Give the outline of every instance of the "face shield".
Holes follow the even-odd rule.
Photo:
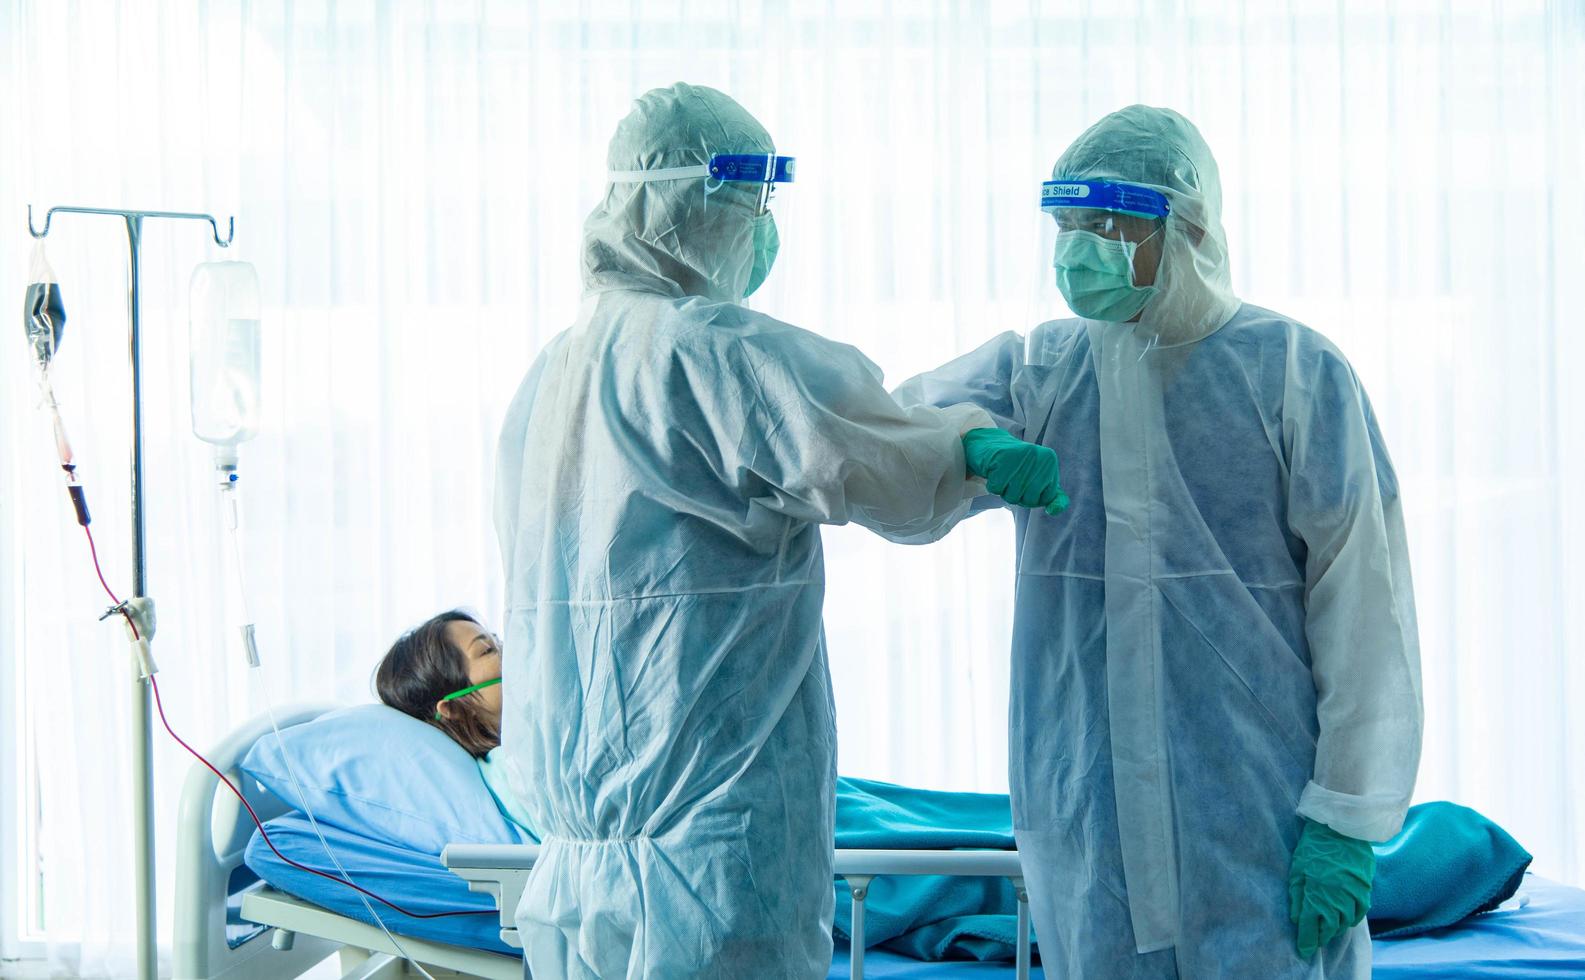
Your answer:
[[[771,207],[775,197],[777,185],[791,183],[795,178],[795,158],[768,153],[713,154],[707,164],[648,170],[612,171],[607,176],[611,183],[649,183],[662,181],[701,180],[702,203],[706,208],[718,204],[747,204],[752,214],[752,264],[743,296],[752,295],[767,278],[779,250],[779,235]]]
[[[732,182],[758,185],[755,215],[759,216],[768,212],[777,184],[794,182],[795,176],[795,158],[770,154],[715,154],[704,168],[705,175],[717,183]],[[707,181],[706,188],[707,196],[713,190]],[[700,168],[676,168],[696,171]]]
[[[1056,228],[1053,262],[1056,283],[1071,310],[1082,318],[1110,322],[1134,320],[1155,293],[1169,204],[1165,194],[1143,185],[1105,181],[1047,181],[1042,184],[1041,209],[1052,215]]]

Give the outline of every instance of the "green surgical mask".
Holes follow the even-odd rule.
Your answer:
[[[502,678],[495,678],[463,688],[446,695],[439,700],[443,702],[450,701],[464,697],[481,690],[501,683]],[[442,716],[437,709],[435,720],[441,720]]]
[[[1111,322],[1124,322],[1135,316],[1158,291],[1155,286],[1137,286],[1133,284],[1133,259],[1139,243],[1109,239],[1089,231],[1075,230],[1058,233],[1054,258],[1057,285],[1074,313],[1088,319]]]
[[[748,283],[744,293],[744,298],[750,296],[764,283],[774,264],[779,248],[779,237],[773,215],[768,211],[754,219],[753,234],[753,262]]]

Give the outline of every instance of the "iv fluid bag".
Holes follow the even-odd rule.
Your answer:
[[[253,266],[245,262],[202,263],[194,271],[190,291],[190,370],[192,425],[195,436],[217,446],[232,447],[256,435],[260,421],[260,343],[259,338],[260,292],[258,278]]]
[[[63,335],[66,318],[58,283],[44,255],[43,242],[39,241],[35,246],[30,265],[29,283],[24,300],[24,325],[30,348],[40,369],[47,370]]]

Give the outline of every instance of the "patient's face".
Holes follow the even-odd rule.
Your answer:
[[[477,624],[464,621],[454,621],[446,625],[446,638],[456,649],[462,651],[467,661],[467,673],[471,685],[502,677],[499,645],[495,637]],[[500,725],[502,709],[502,685],[495,685],[476,692],[470,699],[470,704],[478,704],[498,729]]]

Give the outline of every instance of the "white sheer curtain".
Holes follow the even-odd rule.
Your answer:
[[[1472,804],[1510,828],[1552,876],[1585,881],[1585,665],[1585,529],[1579,512],[1585,352],[1572,292],[1585,272],[1583,13],[1576,3],[917,4],[388,2],[13,2],[0,5],[0,293],[18,299],[26,277],[25,203],[191,209],[238,215],[237,246],[222,254],[196,225],[149,223],[144,259],[150,583],[162,616],[157,650],[171,723],[202,746],[263,705],[240,655],[222,643],[222,567],[206,450],[187,433],[186,281],[196,261],[233,256],[256,262],[266,288],[266,427],[242,454],[251,598],[273,699],[367,698],[370,667],[396,631],[454,603],[499,616],[498,562],[488,515],[494,436],[505,405],[536,349],[575,314],[580,220],[601,191],[605,140],[635,94],[683,78],[734,93],[800,161],[798,184],[778,198],[783,254],[756,307],[864,348],[898,382],[990,337],[1053,316],[1036,186],[1064,145],[1100,114],[1136,100],[1179,108],[1199,124],[1222,163],[1236,284],[1243,297],[1305,319],[1343,346],[1371,390],[1407,490],[1424,653],[1428,733],[1419,796]],[[127,665],[65,500],[15,325],[0,343],[0,805],[4,955],[43,953],[58,975],[124,976],[130,969]],[[994,514],[927,550],[891,548],[847,528],[828,533],[829,627],[845,772],[945,788],[1004,789],[1011,522]],[[128,587],[123,242],[114,220],[62,217],[47,242],[71,315],[55,381],[87,480],[107,576]],[[161,922],[169,940],[175,800],[189,760],[157,736]]]

